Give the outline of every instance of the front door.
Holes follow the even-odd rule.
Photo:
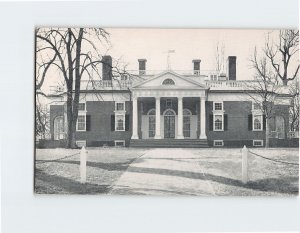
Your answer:
[[[175,116],[164,116],[164,138],[175,138]]]

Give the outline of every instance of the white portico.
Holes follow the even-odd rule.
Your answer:
[[[207,88],[196,81],[188,78],[183,77],[171,71],[167,71],[137,84],[132,87],[132,139],[191,139],[206,139],[206,112],[205,105],[207,97]]]

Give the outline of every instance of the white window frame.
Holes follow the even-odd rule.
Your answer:
[[[214,113],[213,118],[213,131],[218,131],[216,132],[220,131],[224,131],[224,114],[222,113]],[[222,118],[222,129],[216,129],[215,126],[215,117],[217,116],[221,116]]]
[[[256,147],[263,147],[264,146],[263,143],[264,145],[263,141],[264,140],[253,140],[253,146]],[[255,145],[256,142],[260,142],[262,144],[260,145]]]
[[[86,112],[86,102],[79,102],[78,107],[78,112]],[[84,110],[79,110],[79,104],[84,104]]]
[[[261,103],[252,102],[252,111],[261,111],[262,106]],[[254,107],[257,103],[259,106],[258,110],[257,108],[256,110]]]
[[[224,145],[224,141],[222,140],[213,140],[213,145],[217,147],[223,147]],[[218,145],[215,143],[219,143],[220,141],[222,144],[223,145]]]
[[[126,108],[125,103],[125,101],[116,101],[115,104],[115,112],[126,112],[125,106]],[[123,110],[117,110],[117,105],[119,104],[123,104]]]
[[[79,113],[77,118],[76,127],[76,131],[81,132],[87,131],[86,130],[86,114],[85,113],[83,114]],[[78,127],[78,122],[79,124],[78,120],[79,116],[84,116],[85,122],[84,121],[84,126],[85,126],[83,130],[79,130]]]
[[[81,146],[82,148],[83,146],[86,147],[86,140],[76,140],[75,143],[79,148],[80,146],[79,147],[78,143],[82,143],[85,145]]]
[[[122,147],[118,145],[116,144],[122,142],[123,143],[123,147],[125,147],[125,140],[115,140],[114,143],[115,143],[115,147]]]
[[[216,111],[223,111],[224,109],[223,102],[221,101],[217,101],[219,102],[213,102],[213,110]],[[215,104],[221,104],[222,106],[222,108],[220,109],[215,109]]]
[[[115,113],[115,131],[125,131],[125,114],[123,113]],[[117,117],[118,116],[122,116],[123,118],[123,129],[121,130],[122,129],[117,129],[118,124]]]
[[[261,114],[253,114],[252,117],[252,130],[255,131],[263,131],[263,115]],[[259,129],[255,129],[255,127],[253,126],[255,126],[254,122],[256,117],[259,117],[260,119],[261,124],[261,128]]]

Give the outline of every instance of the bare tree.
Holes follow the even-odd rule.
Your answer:
[[[36,106],[36,114],[35,112],[36,119],[36,124],[35,131],[36,139],[40,138],[41,139],[46,139],[50,133],[50,114],[46,106],[44,106],[37,101]]]
[[[274,71],[277,75],[282,81],[283,85],[287,85],[288,82],[295,79],[297,77],[299,69],[299,63],[296,59],[297,64],[298,64],[293,72],[289,69],[293,58],[298,59],[299,43],[299,30],[279,30],[279,42],[275,43],[271,42],[269,37],[267,38],[264,53],[269,60],[272,66]]]
[[[220,46],[220,42],[218,41],[216,46],[215,55],[215,61],[216,71],[221,72],[225,72],[225,47],[223,43]]]
[[[289,90],[291,97],[292,95],[292,100],[290,110],[290,130],[293,131],[299,131],[299,92],[299,81],[300,80],[296,79],[289,85]]]
[[[257,51],[255,47],[253,56],[250,61],[252,66],[256,73],[256,77],[254,82],[245,82],[246,88],[246,92],[249,96],[256,107],[257,113],[258,116],[262,116],[265,122],[260,122],[265,124],[265,128],[266,132],[265,139],[266,140],[265,147],[269,147],[269,121],[274,115],[274,109],[275,101],[278,97],[280,91],[280,87],[277,81],[277,75],[273,73],[273,72],[268,64],[266,57],[258,58]]]
[[[67,113],[67,148],[75,147],[75,137],[76,125],[78,114],[78,107],[80,92],[81,79],[85,76],[92,78],[92,71],[98,73],[98,69],[97,65],[102,62],[102,56],[99,48],[103,41],[108,41],[108,34],[104,29],[98,28],[38,28],[36,31],[36,94],[46,95],[41,89],[46,78],[52,78],[50,70],[54,66],[63,78],[67,92],[67,101],[66,105]]]

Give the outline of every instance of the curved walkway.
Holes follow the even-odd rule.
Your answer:
[[[171,149],[155,149],[151,150],[133,162],[119,179],[113,186],[109,194],[129,194],[152,195],[193,195],[208,196],[215,195],[213,188],[203,173],[199,163],[199,157],[186,150],[175,148],[177,149]]]

